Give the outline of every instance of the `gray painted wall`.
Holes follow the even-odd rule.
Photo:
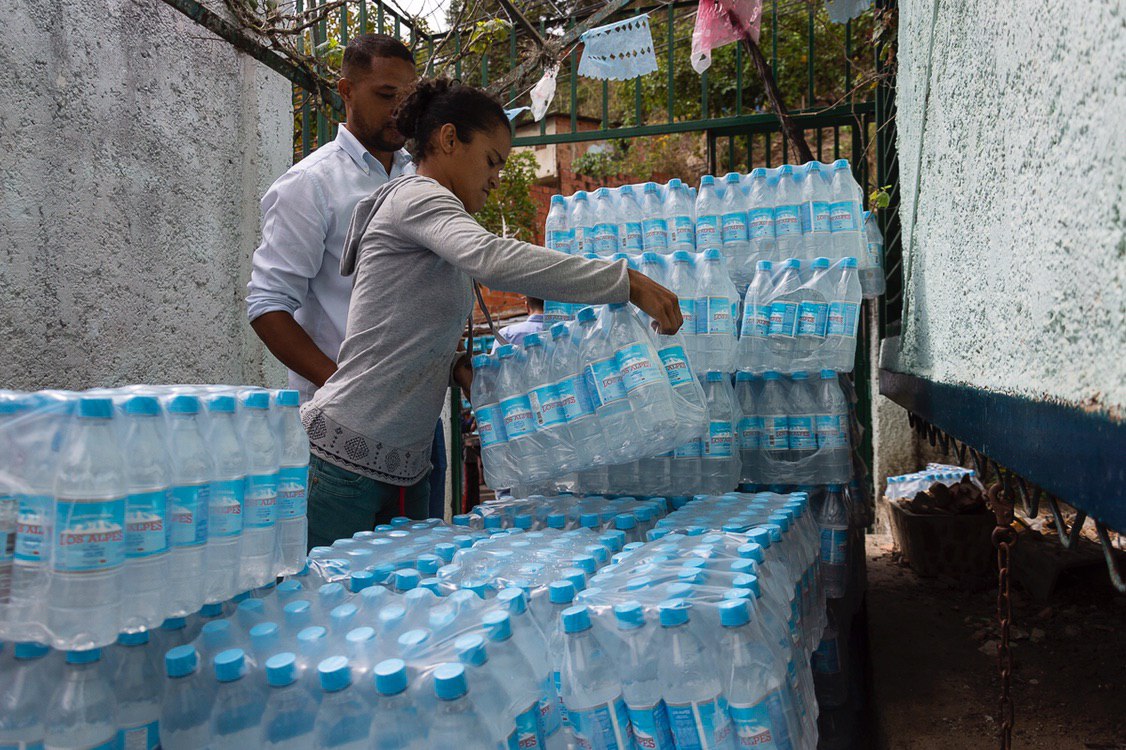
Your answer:
[[[247,324],[242,300],[259,229],[258,198],[291,161],[290,85],[157,0],[60,0],[42,3],[29,0],[0,0],[0,201],[0,386],[30,389],[50,386],[76,388],[137,382],[203,382],[283,384],[285,372],[259,344]]]
[[[898,121],[905,251],[906,310],[900,352],[890,360],[893,368],[947,383],[961,383],[1035,398],[1046,397],[1120,413],[1126,403],[1126,126],[1126,21],[1121,0],[1097,0],[1077,6],[1045,0],[1001,0],[994,2],[900,0]]]

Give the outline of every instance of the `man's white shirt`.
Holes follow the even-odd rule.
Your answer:
[[[254,253],[246,306],[250,322],[270,311],[289,311],[323,353],[335,361],[345,334],[352,281],[340,275],[340,257],[353,210],[358,202],[391,179],[415,171],[408,153],[402,150],[394,154],[390,175],[343,124],[339,126],[336,138],[300,161],[274,182],[261,201],[262,219],[262,242]],[[307,400],[317,387],[291,370],[288,383]]]

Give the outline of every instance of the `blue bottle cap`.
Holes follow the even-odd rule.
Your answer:
[[[844,258],[841,262],[841,268],[853,269],[858,267],[858,263],[856,258],[851,256]]]
[[[392,603],[381,608],[377,615],[377,619],[381,626],[386,630],[396,626],[405,617],[406,611],[402,604]]]
[[[553,604],[570,604],[574,599],[576,590],[572,581],[568,580],[558,580],[549,584],[549,601]]]
[[[369,626],[361,626],[348,631],[345,637],[346,642],[351,646],[355,647],[359,647],[375,639],[375,629]]]
[[[186,626],[186,618],[182,617],[172,617],[164,620],[161,625],[161,629],[167,631],[172,631],[184,629]]]
[[[14,645],[13,654],[15,659],[20,660],[33,660],[41,658],[47,655],[50,650],[46,645],[34,642],[19,642]],[[147,632],[144,631],[138,634],[122,634],[119,638],[120,643],[122,637],[129,635],[144,635],[147,643]],[[138,644],[126,644],[129,645],[140,645]]]
[[[721,260],[722,254],[718,248],[710,248],[703,252],[703,259],[710,262]]]
[[[560,322],[552,325],[549,330],[553,340],[557,340],[569,336],[569,330],[564,322]]]
[[[441,700],[455,700],[465,695],[468,689],[465,669],[462,664],[452,663],[438,665],[433,674],[435,696]]]
[[[401,659],[393,658],[379,662],[373,669],[375,689],[380,694],[386,696],[396,695],[405,691],[408,686],[408,676],[405,662]]]
[[[580,309],[576,315],[576,320],[580,323],[586,323],[593,322],[597,316],[596,310],[592,307],[588,306]]]
[[[254,410],[265,410],[269,408],[270,402],[269,392],[263,391],[252,391],[244,396],[242,402],[246,408]]]
[[[79,399],[78,415],[83,418],[102,419],[110,419],[113,415],[113,404],[112,399],[100,397],[94,397],[86,396]]]
[[[215,620],[205,624],[201,630],[201,635],[204,643],[210,651],[215,651],[231,643],[231,628],[229,620]]]
[[[763,550],[769,549],[769,548],[773,541],[770,533],[767,529],[761,527],[752,529],[746,535],[755,543],[761,546]]]
[[[675,627],[686,623],[690,620],[688,612],[689,606],[688,602],[682,599],[672,599],[662,602],[659,606],[659,620],[662,627]]]
[[[659,192],[659,188],[657,184],[653,182],[646,182],[643,186],[643,194],[655,194]]]
[[[651,542],[663,538],[670,533],[669,529],[661,528],[655,528],[647,531],[647,540]]]
[[[468,634],[455,639],[454,648],[458,655],[459,660],[464,664],[475,666],[481,666],[488,662],[488,657],[484,638],[478,634]]]
[[[740,174],[736,172],[729,172],[724,176],[723,181],[730,184],[733,183],[737,184],[740,182],[741,178]]]
[[[202,606],[199,612],[200,617],[211,619],[222,616],[222,603],[210,603]]]
[[[409,650],[420,646],[429,640],[430,633],[427,629],[417,628],[408,631],[399,636],[397,642],[402,649]]]
[[[417,588],[418,584],[422,577],[418,570],[408,568],[396,571],[394,575],[394,584],[396,589],[404,592]]]
[[[549,528],[557,529],[561,529],[565,528],[566,522],[566,518],[565,514],[559,513],[552,513],[547,516],[546,523]]]
[[[813,269],[823,270],[828,268],[830,264],[828,259],[824,257],[819,257],[814,259],[812,266]]]
[[[375,576],[372,571],[362,570],[351,573],[349,577],[349,587],[352,593],[358,593],[371,586],[376,584]]]
[[[212,398],[208,403],[208,411],[215,413],[234,413],[236,405],[235,400],[233,396],[220,395]]]
[[[666,589],[667,599],[688,599],[693,595],[695,586],[693,584],[681,581],[669,585]]]
[[[723,627],[738,627],[749,623],[749,616],[746,601],[741,599],[731,599],[721,602],[718,606],[720,614],[720,622]]]
[[[760,527],[764,529],[769,533],[771,543],[778,543],[782,541],[782,530],[781,526],[775,523],[770,523],[768,524],[764,524]]]
[[[726,373],[722,372],[714,371],[708,371],[705,376],[707,382],[723,382],[727,377]]]
[[[239,618],[240,622],[260,617],[264,615],[264,606],[262,601],[258,599],[246,599],[238,604],[236,610],[236,614]]]
[[[121,633],[118,635],[117,642],[120,645],[129,647],[143,645],[148,643],[150,638],[148,631],[141,631],[130,633]]]
[[[309,626],[300,631],[297,635],[297,639],[303,652],[308,652],[312,650],[321,643],[326,636],[327,630],[322,626]]]
[[[265,663],[265,667],[267,684],[272,687],[283,687],[293,684],[297,677],[297,666],[296,655],[291,652],[282,652],[269,657]]]
[[[194,646],[187,644],[172,648],[165,655],[165,668],[168,678],[180,678],[194,673],[198,665],[198,653]]]
[[[714,186],[715,180],[714,175],[702,175],[700,182],[700,187],[709,186]]]
[[[285,407],[298,407],[300,404],[300,396],[298,390],[288,389],[276,390],[275,402],[278,406]]]
[[[560,576],[571,583],[576,594],[586,588],[587,581],[587,577],[584,571],[578,568],[571,567],[563,569],[559,573]]]
[[[797,370],[791,373],[791,379],[796,380],[808,380],[808,372],[801,370]]]
[[[564,632],[569,633],[578,633],[589,629],[591,625],[589,610],[586,605],[578,605],[565,609],[562,614],[562,620]]]
[[[155,397],[139,395],[127,399],[124,404],[124,412],[131,415],[154,416],[159,415],[160,411],[159,402]]]
[[[513,525],[517,528],[528,530],[532,528],[534,520],[530,514],[520,514],[515,516]]]
[[[583,571],[587,576],[594,575],[598,567],[597,561],[593,556],[584,554],[572,558],[571,562],[573,566]]]
[[[472,357],[471,362],[472,368],[476,370],[482,369],[488,366],[489,362],[489,356],[485,354],[480,354]],[[456,515],[455,517],[455,525],[456,523]]]
[[[505,611],[494,610],[488,613],[484,616],[482,621],[490,640],[500,642],[508,640],[512,635],[510,615]]]
[[[333,608],[329,614],[329,620],[335,633],[346,628],[359,610],[355,604],[348,602]]]
[[[337,655],[328,657],[320,662],[317,667],[319,681],[322,689],[326,692],[336,692],[351,686],[351,670],[347,657]]]
[[[214,673],[217,680],[224,683],[238,680],[244,675],[245,667],[245,655],[242,649],[232,648],[221,652],[213,658]]]
[[[736,550],[737,554],[742,558],[748,559],[758,563],[764,562],[765,558],[763,547],[758,542],[749,542],[739,546]]]
[[[493,353],[500,359],[506,359],[512,357],[515,352],[515,347],[511,344],[504,344],[497,347]]]
[[[553,206],[565,206],[565,200],[564,196],[560,195],[553,195],[550,200],[550,204]]]
[[[686,251],[680,250],[674,252],[672,256],[674,263],[678,262],[687,263],[692,263],[693,261],[692,255]]]
[[[538,333],[529,333],[524,338],[522,343],[523,343],[524,348],[537,347],[542,347],[543,343],[542,336]]]
[[[637,519],[632,513],[623,513],[622,514],[618,514],[613,517],[615,529],[624,531],[632,529],[637,526]]]
[[[643,546],[643,543],[639,542],[631,542],[624,545],[623,548],[623,552],[630,552]]]
[[[645,623],[644,610],[641,604],[635,601],[628,601],[615,606],[613,610],[619,629],[624,630],[629,630],[642,627]]]

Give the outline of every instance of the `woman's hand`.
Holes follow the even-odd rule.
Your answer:
[[[660,334],[670,335],[676,333],[682,325],[683,321],[677,296],[672,292],[643,274],[629,268],[628,273],[630,284],[630,301],[650,316],[656,323]]]

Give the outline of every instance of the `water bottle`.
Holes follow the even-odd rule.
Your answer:
[[[45,592],[48,580],[49,538],[54,509],[53,488],[58,450],[60,427],[69,406],[67,401],[49,399],[45,394],[25,394],[2,403],[5,419],[18,420],[23,429],[6,428],[4,436],[14,464],[21,466],[21,478],[16,482],[14,477],[5,478],[12,499],[4,502],[15,504],[14,537],[10,589],[6,605],[0,611],[0,624],[6,639],[46,642],[49,638],[45,625]]]
[[[171,617],[182,617],[198,611],[204,602],[205,572],[205,554],[208,535],[208,520],[210,481],[214,474],[214,465],[203,441],[198,422],[200,403],[195,395],[181,394],[172,397],[167,406],[169,433],[169,447],[172,464],[171,558],[168,567],[168,602]]]
[[[606,446],[600,423],[595,414],[595,408],[580,366],[580,347],[579,336],[572,331],[575,327],[564,324],[555,324],[550,331],[554,345],[551,353],[549,367],[557,391],[579,464],[586,466],[606,463]],[[599,469],[582,472],[580,481],[588,479],[592,473],[597,474]]]
[[[705,175],[701,178],[699,191],[695,203],[695,248],[697,252],[702,253],[709,249],[720,249],[723,243],[722,238],[721,219],[723,208],[716,189],[715,180],[712,175]]]
[[[646,252],[665,254],[670,252],[669,228],[666,215],[667,211],[664,203],[661,198],[659,186],[652,182],[648,182],[644,184],[641,206],[642,214],[643,247]]]
[[[830,189],[827,177],[823,171],[821,162],[811,161],[803,167],[801,221],[806,257],[828,256],[833,252],[834,242],[831,234]]]
[[[520,475],[531,480],[546,478],[550,473],[535,441],[535,416],[532,410],[524,375],[523,359],[512,345],[502,345],[495,350],[499,363],[499,371],[496,383],[500,398],[499,405],[507,438],[508,458],[513,467],[520,467]]]
[[[554,749],[554,745],[563,738],[560,704],[556,688],[555,675],[544,634],[527,610],[527,598],[522,589],[510,587],[498,592],[497,603],[506,608],[509,615],[515,644],[531,666],[540,687],[539,712],[548,747]]]
[[[112,683],[117,702],[117,721],[119,729],[121,746],[128,749],[153,750],[159,746],[159,719],[161,708],[161,690],[163,682],[148,654],[149,635],[147,631],[132,633],[123,633],[118,637]]]
[[[761,462],[761,453],[763,449],[764,431],[763,417],[759,410],[763,382],[757,375],[739,370],[736,374],[735,391],[739,419],[737,433],[740,455],[740,482],[745,483],[755,483],[757,478],[762,475]]]
[[[638,256],[644,251],[643,212],[631,185],[627,185],[620,188],[618,192],[619,200],[618,206],[620,222],[621,251],[632,257]]]
[[[694,199],[690,194],[688,190],[679,179],[673,179],[668,182],[666,197],[666,219],[668,226],[671,245],[670,249],[675,252],[681,250],[689,252],[695,251],[695,218]]]
[[[782,269],[774,280],[774,289],[771,297],[770,320],[768,330],[768,366],[772,369],[788,372],[797,356],[795,345],[799,307],[805,296],[802,289],[803,281],[800,274],[801,263],[797,258],[791,258],[783,263]]]
[[[722,254],[714,248],[704,251],[696,266],[697,292],[695,322],[698,358],[695,363],[699,371],[732,372],[734,368],[736,341],[736,323],[739,296],[735,286],[732,282]]]
[[[830,485],[818,514],[817,518],[821,531],[821,546],[820,559],[825,596],[831,599],[839,599],[845,597],[849,562],[848,552],[849,513],[845,504],[842,485]]]
[[[792,366],[796,368],[809,368],[820,370],[826,359],[825,337],[827,332],[829,299],[832,295],[832,288],[828,278],[829,262],[827,258],[820,257],[813,260],[808,278],[804,280],[797,314],[798,318],[793,351],[796,360]]]
[[[827,278],[831,280],[836,276],[833,296],[829,306],[825,346],[831,363],[830,368],[840,372],[851,372],[854,365],[861,293],[858,276],[856,257],[847,257],[833,265]]]
[[[619,233],[619,226],[618,211],[614,201],[613,195],[609,189],[603,187],[596,190],[594,194],[592,240],[592,247],[586,250],[592,251],[601,257],[608,258],[621,250],[621,239]]]
[[[776,259],[775,221],[774,214],[774,188],[769,182],[767,171],[762,168],[756,168],[751,172],[748,199],[747,228],[750,256],[753,261],[770,260]],[[748,263],[748,270],[752,267]]]
[[[257,742],[260,734],[260,725],[264,709],[263,695],[248,676],[248,664],[243,649],[234,648],[220,653],[212,660],[216,682],[214,709],[211,718],[211,743],[209,747],[213,750],[243,750]]]
[[[848,702],[848,685],[847,672],[844,667],[844,659],[842,635],[831,607],[827,607],[828,621],[817,649],[811,659],[811,664],[818,702],[821,707],[841,707]]]
[[[740,287],[749,283],[755,267],[751,259],[748,229],[747,198],[742,189],[740,174],[732,172],[724,176],[724,192],[721,204],[721,224],[722,248],[732,280]]]
[[[82,648],[112,642],[120,629],[123,573],[125,560],[125,527],[126,489],[120,447],[113,423],[113,404],[109,398],[81,397],[62,452],[54,491],[56,499],[50,586],[46,593],[48,600],[48,625],[55,642]]]
[[[543,457],[548,476],[557,476],[569,473],[579,466],[579,458],[568,424],[562,399],[557,389],[550,366],[550,355],[544,344],[544,336],[538,333],[531,333],[526,336],[523,343],[525,360],[524,367],[524,379],[536,429],[531,438],[537,452]]]
[[[659,619],[668,648],[666,657],[659,660],[658,671],[670,724],[677,748],[699,748],[703,750],[731,747],[732,732],[722,685],[717,677],[718,669],[711,652],[689,627],[689,604],[681,598],[661,603],[659,610]]]
[[[52,688],[50,665],[46,658],[50,652],[46,645],[30,642],[21,642],[11,645],[14,651],[12,664],[4,670],[4,679],[0,683],[0,747],[32,750],[43,746],[45,712],[44,698]]]
[[[816,482],[820,474],[819,467],[814,462],[818,447],[818,441],[815,426],[818,409],[807,372],[797,371],[792,374],[788,384],[788,401],[789,405],[788,430],[789,458],[791,462],[801,462],[809,460],[803,467],[794,467],[794,470],[801,471],[803,476],[814,477],[809,481]]]
[[[572,200],[570,218],[570,226],[573,234],[572,241],[572,255],[584,255],[593,251],[594,246],[592,229],[594,225],[592,209],[586,191],[578,191],[574,195]]]
[[[265,662],[266,682],[267,686],[266,705],[262,718],[258,742],[253,746],[275,750],[305,750],[313,745],[312,733],[319,706],[299,680],[298,663],[295,653],[283,652],[269,657]]]
[[[627,707],[636,747],[657,750],[675,750],[662,693],[658,672],[659,659],[652,657],[659,650],[647,641],[651,635],[647,630],[642,605],[634,600],[614,606],[614,613],[618,631],[624,643],[620,665],[623,698]]]
[[[433,673],[434,694],[438,700],[427,736],[427,746],[433,748],[458,748],[462,750],[496,750],[496,744],[468,697],[468,682],[465,668],[462,664],[446,663],[438,666]]]
[[[769,261],[761,260],[756,263],[755,275],[749,285],[745,296],[742,320],[737,347],[736,364],[740,370],[756,373],[764,372],[771,357],[769,348],[770,298],[773,291],[773,264]]]
[[[659,436],[675,428],[677,419],[670,389],[663,365],[654,345],[656,339],[626,304],[606,305],[605,315],[611,346],[614,350],[617,364],[636,424],[644,435]]]
[[[802,255],[804,251],[804,243],[802,235],[801,212],[802,197],[800,187],[796,179],[793,166],[784,165],[779,168],[777,184],[774,193],[774,226],[778,259],[787,259]]]
[[[615,350],[606,331],[607,325],[604,320],[597,319],[594,308],[586,307],[579,311],[577,318],[582,334],[580,345],[580,360],[584,363],[583,374],[584,380],[607,444],[608,460],[613,463],[628,455],[628,451],[632,449],[640,432],[624,385]]]
[[[277,535],[277,502],[280,461],[279,447],[269,423],[270,396],[265,390],[248,393],[243,399],[243,437],[247,463],[243,521],[243,533],[240,560],[240,585],[245,589],[260,587],[275,579],[274,555]]]
[[[734,489],[738,482],[740,470],[735,451],[734,427],[735,423],[735,404],[730,380],[726,373],[710,371],[705,376],[704,388],[708,406],[709,424],[701,465],[703,488],[710,494],[720,494]]]
[[[319,663],[317,667],[318,676],[322,692],[319,709],[314,726],[314,749],[319,750],[339,749],[358,750],[370,747],[370,735],[371,719],[369,707],[353,687],[350,663],[345,656],[330,656]]]
[[[677,295],[683,321],[681,331],[685,338],[689,360],[695,365],[698,372],[701,354],[698,349],[698,345],[696,314],[698,305],[697,300],[697,283],[696,270],[692,255],[685,251],[673,252],[672,265],[668,279],[670,290]]]
[[[113,750],[118,747],[117,706],[114,687],[107,678],[101,659],[101,649],[95,648],[82,651],[67,651],[61,679],[54,687],[44,715],[44,748],[89,748],[93,750]]]
[[[767,370],[763,377],[763,386],[758,410],[763,420],[761,446],[764,460],[770,462],[788,461],[790,448],[789,419],[790,410],[786,385],[779,373]]]
[[[246,588],[239,585],[240,546],[242,541],[246,482],[246,457],[235,424],[235,398],[227,394],[211,398],[207,405],[212,420],[208,444],[215,469],[214,478],[210,485],[206,565],[205,602],[223,602]]]
[[[560,195],[553,195],[550,201],[549,210],[545,223],[545,246],[550,249],[567,254],[575,254],[574,241],[574,232],[570,225],[566,203],[566,199]]]
[[[862,257],[862,249],[866,243],[862,223],[862,208],[863,202],[860,188],[853,176],[847,159],[839,159],[833,163],[830,178],[829,195],[833,253],[831,257],[837,259],[847,257]]]
[[[133,396],[124,402],[125,418],[128,424],[124,448],[124,471],[128,494],[126,502],[126,562],[122,629],[127,631],[155,628],[163,621],[167,606],[165,595],[170,554],[168,543],[169,532],[170,458],[165,443],[158,399],[150,396]]]
[[[864,212],[863,227],[866,243],[865,262],[859,267],[859,280],[864,298],[875,298],[885,293],[886,289],[886,284],[884,272],[884,239],[874,215],[870,212]]]
[[[372,713],[371,734],[372,746],[388,750],[405,750],[418,746],[418,732],[420,717],[408,692],[409,678],[406,663],[400,659],[395,658],[382,661],[374,666],[374,681],[376,696]]]
[[[497,379],[499,375],[499,362],[488,355],[481,354],[474,357],[472,363],[474,374],[474,411],[480,443],[486,483],[493,488],[511,487],[515,482],[511,468],[503,417],[499,405],[499,392],[497,386]]]
[[[280,427],[279,441],[281,451],[278,478],[277,542],[279,558],[276,571],[278,575],[294,575],[304,567],[307,547],[307,497],[310,455],[308,437],[302,425],[299,409],[299,393],[294,390],[281,390],[276,397],[276,406],[279,413]]]
[[[508,697],[507,713],[514,716],[515,730],[508,736],[507,747],[511,750],[520,750],[546,747],[546,730],[540,715],[540,684],[532,667],[512,641],[512,625],[510,615],[502,610],[486,613],[482,621],[490,642],[497,645],[492,651],[492,667],[498,675],[503,675],[503,685]]]
[[[572,731],[579,746],[609,750],[626,750],[632,747],[629,713],[622,695],[622,685],[612,660],[595,637],[587,606],[579,605],[567,609],[563,612],[564,650],[561,668],[562,696]]]
[[[215,693],[211,682],[199,670],[199,654],[192,645],[181,645],[168,650],[164,658],[167,681],[162,699],[159,723],[160,743],[163,750],[197,750],[208,746],[211,738],[209,722]]]
[[[817,401],[816,426],[818,449],[823,455],[823,467],[826,477],[834,482],[845,481],[850,474],[851,466],[849,443],[848,409],[835,372],[827,369],[821,371]]]

